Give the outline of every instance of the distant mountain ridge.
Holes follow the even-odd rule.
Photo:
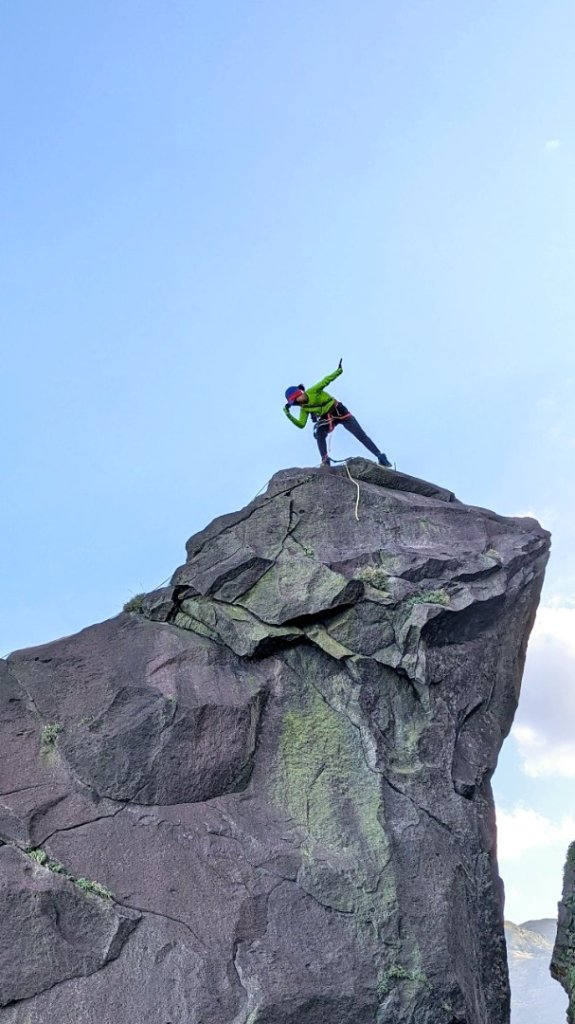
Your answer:
[[[567,998],[561,987],[551,976],[549,969],[558,922],[552,919],[527,920],[519,925],[506,921],[505,926],[511,990],[511,1024],[564,1024],[567,1007]]]

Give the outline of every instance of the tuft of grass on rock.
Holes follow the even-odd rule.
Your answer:
[[[42,866],[48,866],[48,858],[46,853],[42,849],[36,848],[27,851],[27,854],[31,860],[38,864]]]
[[[123,611],[127,613],[141,613],[143,609],[143,602],[146,596],[146,593],[140,593],[135,595],[124,604]]]
[[[27,856],[36,863],[57,874],[61,874],[71,879],[70,875],[66,870],[61,863],[51,860],[48,856],[45,851],[40,848],[26,849]]]
[[[92,893],[104,899],[111,899],[112,895],[111,891],[101,884],[95,881],[94,881],[82,877],[72,880],[77,887],[84,892]]]
[[[84,893],[91,893],[103,899],[113,899],[113,894],[109,889],[100,883],[83,877],[77,878],[72,874],[60,863],[50,859],[45,851],[40,848],[34,848],[26,850],[28,857],[37,864],[56,874],[59,874],[65,877]]]
[[[359,569],[356,574],[357,578],[369,584],[375,588],[386,592],[389,582],[389,575],[382,567],[368,565]]]
[[[55,722],[53,723],[47,723],[43,728],[41,733],[40,744],[41,754],[49,759],[54,754],[58,737],[63,730],[63,726],[59,723]]]

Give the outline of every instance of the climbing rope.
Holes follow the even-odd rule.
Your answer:
[[[347,474],[351,482],[354,483],[357,489],[357,497],[355,507],[355,518],[359,523],[359,517],[358,513],[360,498],[360,489],[359,482],[352,477],[347,464],[347,460],[343,460]]]
[[[154,591],[157,590],[161,589],[171,578],[173,574],[174,573],[170,573],[170,575],[164,580],[159,584],[153,588]]]
[[[266,481],[254,496],[252,499],[252,501],[254,500],[261,495],[262,491],[266,488],[269,482],[270,481]]]

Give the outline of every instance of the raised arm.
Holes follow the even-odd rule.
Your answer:
[[[335,371],[318,382],[314,387],[320,389],[324,388],[335,379],[343,373],[342,360],[340,359],[339,365]]]

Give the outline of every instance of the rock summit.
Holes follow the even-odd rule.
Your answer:
[[[264,493],[239,512],[222,516],[187,542],[187,558],[167,587],[143,596],[133,610],[55,642],[18,652],[0,663],[0,1002],[3,1024],[384,1024],[506,1024],[509,1014],[509,994],[491,776],[517,705],[528,636],[537,610],[550,536],[533,519],[509,518],[462,503],[442,488],[358,459],[337,470],[293,469],[277,473]]]

